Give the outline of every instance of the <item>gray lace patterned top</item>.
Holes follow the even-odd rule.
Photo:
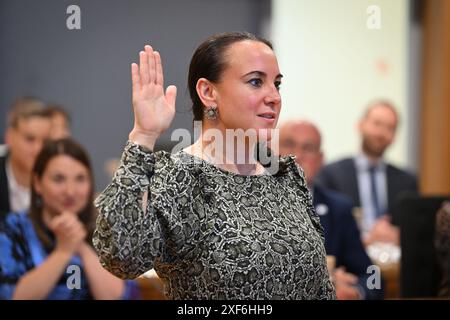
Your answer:
[[[182,151],[172,154],[165,152],[151,152],[128,141],[119,167],[111,183],[97,199],[96,204],[100,211],[93,242],[104,267],[121,278],[135,278],[153,267],[164,283],[167,297],[173,299],[332,299],[336,297],[326,267],[323,231],[313,208],[303,174],[292,157],[280,158],[280,172],[275,175],[246,176],[224,171],[213,165]],[[146,200],[142,197],[147,190],[149,196]]]

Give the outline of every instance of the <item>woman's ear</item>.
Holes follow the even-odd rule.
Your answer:
[[[208,107],[213,106],[217,106],[216,95],[217,97],[217,92],[215,87],[213,83],[212,83],[208,80],[204,78],[200,78],[197,82],[196,86],[196,90],[198,95],[204,106]]]

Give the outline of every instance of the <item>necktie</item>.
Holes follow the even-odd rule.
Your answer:
[[[371,190],[372,205],[374,210],[375,216],[375,218],[379,218],[383,213],[381,211],[379,198],[377,190],[375,177],[376,171],[376,166],[370,166],[369,169],[370,182]]]

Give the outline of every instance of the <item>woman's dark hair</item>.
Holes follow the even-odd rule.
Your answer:
[[[86,207],[82,209],[78,217],[85,227],[88,235],[86,240],[90,243],[95,226],[96,211],[93,205],[94,181],[92,170],[88,155],[80,144],[69,138],[46,141],[35,162],[32,173],[31,194],[30,218],[36,231],[37,235],[39,239],[47,249],[51,249],[53,245],[52,241],[44,224],[42,215],[43,207],[43,200],[36,190],[34,184],[34,179],[41,179],[50,161],[55,157],[61,155],[65,155],[71,157],[85,166],[89,173],[90,177],[90,184],[91,188],[88,201]]]
[[[229,32],[213,35],[206,39],[197,49],[192,57],[189,69],[188,86],[193,106],[194,121],[203,119],[203,114],[204,106],[199,97],[196,88],[197,82],[200,78],[204,78],[212,82],[218,82],[222,74],[226,67],[225,53],[229,46],[237,42],[248,40],[262,42],[272,49],[273,49],[272,44],[267,40],[256,36],[247,32]]]

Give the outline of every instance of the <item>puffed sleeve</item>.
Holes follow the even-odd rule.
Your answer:
[[[130,279],[135,278],[152,268],[155,260],[160,255],[161,245],[160,226],[151,206],[144,203],[144,194],[149,191],[149,185],[154,173],[155,159],[155,153],[143,147],[128,141],[122,156],[120,165],[115,174],[112,181],[96,200],[95,205],[99,209],[99,213],[93,238],[93,244],[105,269],[123,279]],[[147,209],[145,213],[143,209],[144,205]],[[148,199],[152,198],[148,195]]]

